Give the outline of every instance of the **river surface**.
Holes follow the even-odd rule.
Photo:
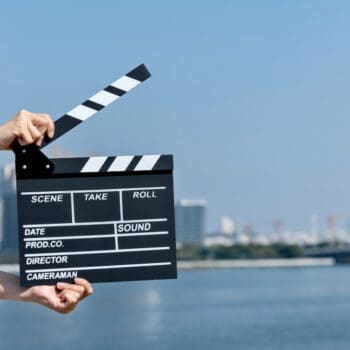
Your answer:
[[[73,313],[63,316],[35,304],[0,301],[0,349],[31,350],[46,349],[126,349],[130,350],[197,349],[244,349],[343,350],[350,350],[350,265],[318,268],[242,269],[182,271],[177,280],[99,284],[94,285],[94,295],[82,302]]]

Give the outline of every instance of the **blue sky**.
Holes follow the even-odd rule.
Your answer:
[[[72,152],[74,156],[168,153],[175,155],[175,197],[202,198],[208,199],[208,226],[210,230],[217,228],[220,215],[229,215],[241,224],[251,222],[257,225],[281,218],[289,229],[308,228],[309,215],[317,212],[322,220],[327,213],[350,213],[350,108],[349,103],[350,79],[349,20],[350,3],[346,1],[223,1],[86,1],[12,1],[0,2],[0,61],[1,91],[0,120],[5,121],[22,108],[50,114],[54,120],[133,67],[144,62],[153,75],[146,83],[50,146],[51,150],[58,147]],[[0,162],[7,162],[13,156],[2,152]]]

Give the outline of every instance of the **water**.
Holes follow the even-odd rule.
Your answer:
[[[130,350],[161,349],[254,349],[333,350],[350,349],[350,267],[336,267],[281,269],[217,270],[185,271],[179,274],[179,280],[104,284],[96,284],[94,295],[79,305],[75,312],[62,316],[37,305],[13,302],[0,302],[0,350],[23,349],[29,350],[46,349],[126,349]]]

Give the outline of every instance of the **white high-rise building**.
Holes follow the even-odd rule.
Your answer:
[[[232,235],[235,231],[235,223],[230,217],[226,216],[223,216],[222,215],[220,224],[221,228],[221,233],[227,235]]]
[[[206,231],[206,217],[207,201],[203,200],[181,199],[176,203],[175,210],[176,236],[178,243],[186,243],[203,244]]]

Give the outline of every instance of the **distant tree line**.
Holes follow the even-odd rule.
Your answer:
[[[243,245],[236,244],[228,247],[219,245],[208,247],[192,244],[183,244],[177,251],[177,258],[181,260],[216,259],[257,259],[280,258],[290,258],[303,257],[304,255],[303,248],[297,245],[293,245],[278,243],[268,245],[259,245],[255,244]]]

